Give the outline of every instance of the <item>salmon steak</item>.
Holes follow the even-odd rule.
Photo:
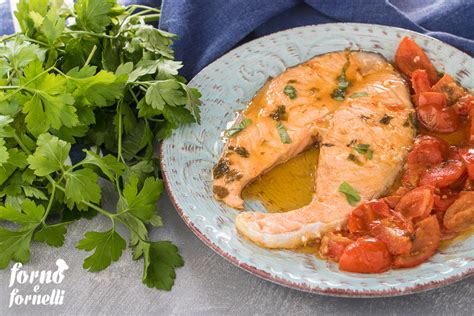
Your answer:
[[[241,212],[236,219],[236,227],[239,233],[260,246],[270,248],[296,248],[320,237],[324,233],[340,228],[347,220],[349,214],[357,204],[379,197],[390,188],[401,171],[415,134],[413,109],[408,85],[396,70],[381,55],[360,51],[339,51],[318,56],[304,63],[288,69],[276,77],[268,81],[250,102],[248,107],[240,113],[233,126],[224,132],[227,141],[221,156],[213,169],[213,196],[234,209],[243,209],[242,191],[244,187],[272,168],[291,159],[311,146],[319,146],[320,152],[315,173],[314,194],[311,202],[302,208],[283,213]]]

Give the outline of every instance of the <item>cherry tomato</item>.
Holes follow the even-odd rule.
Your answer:
[[[460,119],[458,115],[453,108],[448,108],[438,104],[426,104],[428,105],[418,106],[417,111],[417,116],[420,123],[427,129],[434,132],[443,133],[450,133],[454,132],[459,128],[460,124]]]
[[[395,63],[398,68],[404,74],[409,78],[415,70],[420,69],[424,69],[427,74],[431,84],[435,84],[438,80],[438,76],[435,68],[421,47],[419,46],[412,40],[405,36],[400,43],[397,49],[395,56]]]
[[[458,151],[467,169],[468,175],[471,180],[474,180],[474,147],[471,147],[467,148],[460,148]]]
[[[416,107],[417,107],[435,104],[440,106],[441,107],[445,107],[446,105],[446,97],[443,93],[437,92],[433,92],[427,91],[429,92],[422,92],[414,95],[413,98],[413,102],[414,102]]]
[[[394,266],[400,268],[404,268],[416,266],[427,260],[432,256],[433,256],[440,243],[441,235],[440,227],[437,219],[435,215],[433,215],[424,219],[416,224],[414,240],[412,248],[409,254],[406,254],[395,257],[394,262]]]
[[[443,223],[446,228],[452,231],[460,232],[467,229],[474,225],[474,192],[462,192],[459,197],[447,210],[445,214]]]
[[[370,226],[370,235],[385,243],[387,246],[391,254],[396,255],[409,253],[412,246],[412,241],[411,239],[413,231],[412,223],[398,213],[394,213],[394,216],[389,218],[385,218],[381,220],[374,221]]]
[[[473,96],[469,94],[466,94],[460,98],[453,106],[453,107],[458,114],[463,116],[467,116],[472,108],[473,110],[474,108],[474,96]]]
[[[466,93],[464,89],[455,82],[449,74],[444,74],[442,78],[431,88],[431,91],[436,92],[440,92],[446,95],[448,105],[452,105],[461,97]]]
[[[449,151],[449,144],[442,140],[438,138],[430,136],[421,136],[416,139],[413,148],[408,155],[408,162],[411,164],[422,164],[423,166],[427,166],[439,164],[447,158]]]
[[[447,193],[435,194],[434,197],[434,202],[433,209],[437,211],[444,212],[455,202],[458,197],[458,193],[454,193],[450,192],[452,193]]]
[[[385,243],[374,238],[360,238],[348,246],[347,246],[342,255],[339,262],[339,268],[344,271],[360,273],[379,273],[388,270],[392,264],[392,259],[388,249]]]
[[[338,261],[342,255],[346,247],[353,242],[353,240],[336,233],[332,232],[325,234],[321,241],[321,245],[319,250],[322,257],[326,257],[333,260]]]
[[[353,234],[364,233],[368,233],[370,230],[370,225],[373,221],[385,218],[385,217],[390,216],[390,210],[387,204],[382,200],[374,200],[362,204],[353,210],[349,216],[348,220],[348,224],[349,232]]]
[[[416,218],[418,220],[427,217],[430,213],[433,208],[434,200],[434,187],[430,186],[421,186],[409,192],[403,196],[395,209],[396,212],[398,212],[408,219]]]
[[[425,70],[421,69],[416,69],[412,74],[411,80],[413,91],[414,89],[415,94],[421,93],[422,92],[426,92],[430,91],[431,87],[429,79],[427,74]]]
[[[420,186],[431,185],[436,187],[441,188],[447,187],[453,184],[457,181],[464,176],[464,172],[467,170],[462,161],[450,160],[441,163],[437,166],[430,169],[424,171],[421,176],[419,182]]]

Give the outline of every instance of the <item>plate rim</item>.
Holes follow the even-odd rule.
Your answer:
[[[178,204],[169,184],[167,170],[164,163],[164,140],[160,145],[160,167],[167,194],[175,209],[187,226],[203,243],[229,262],[243,270],[272,283],[293,289],[309,293],[338,297],[363,298],[386,297],[391,297],[407,295],[426,291],[442,287],[462,280],[474,275],[474,268],[469,268],[468,270],[441,280],[428,282],[423,284],[416,284],[412,286],[407,286],[403,289],[379,290],[364,290],[360,291],[348,289],[324,288],[297,283],[272,275],[268,272],[257,268],[246,263],[240,261],[229,253],[224,251],[205,236],[194,224]],[[338,22],[334,23],[312,24],[283,30],[265,35],[233,48],[220,56],[203,68],[187,83],[191,84],[199,74],[215,63],[234,51],[235,49],[244,47],[264,38],[272,36],[279,33],[308,28],[321,27],[329,25],[334,26],[342,25],[347,26],[361,26],[365,27],[370,26],[374,26],[392,29],[415,34],[419,36],[434,40],[450,47],[458,51],[472,59],[470,55],[462,50],[431,36],[427,35],[403,28],[379,24],[367,23]]]

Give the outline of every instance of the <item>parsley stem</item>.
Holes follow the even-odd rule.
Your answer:
[[[89,55],[88,56],[87,60],[85,62],[83,67],[88,66],[88,65],[92,59],[97,49],[97,47],[98,46],[94,45]]]
[[[125,163],[125,162],[122,156],[122,123],[123,125],[122,119],[123,121],[122,114],[122,98],[118,103],[117,108],[118,122],[118,126],[117,128],[118,132],[117,139],[118,137],[117,144],[117,161],[121,161],[120,160]]]
[[[0,90],[3,90],[16,89],[20,88],[20,86],[16,85],[18,86],[0,86]]]
[[[52,206],[54,198],[55,198],[56,188],[56,184],[52,184],[52,189],[50,197],[46,210],[42,219],[41,218],[41,222],[44,226],[47,216],[48,216]]]

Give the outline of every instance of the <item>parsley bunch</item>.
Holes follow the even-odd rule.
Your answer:
[[[156,213],[156,203],[163,189],[154,154],[154,144],[168,136],[174,128],[187,123],[199,122],[199,92],[185,85],[185,79],[177,75],[182,63],[174,60],[171,45],[175,35],[160,30],[147,23],[158,21],[160,10],[139,5],[121,6],[114,0],[78,0],[72,10],[57,0],[20,0],[16,14],[22,32],[0,38],[0,219],[4,223],[0,228],[0,268],[6,268],[10,261],[28,262],[30,258],[30,244],[33,240],[57,247],[63,244],[68,224],[75,220],[100,214],[110,219],[112,225],[108,231],[88,231],[76,247],[93,253],[84,260],[83,267],[91,271],[101,271],[119,259],[128,242],[115,230],[120,224],[130,231],[128,244],[133,250],[133,259],[144,258],[143,282],[148,286],[168,290],[172,287],[175,277],[175,268],[184,265],[176,247],[170,241],[152,241],[149,237],[149,228],[163,225],[161,219]],[[100,184],[107,183],[115,189],[119,198],[115,210],[106,210],[101,207],[102,192]],[[84,148],[84,158],[76,163],[70,163],[69,156],[73,144]]]

